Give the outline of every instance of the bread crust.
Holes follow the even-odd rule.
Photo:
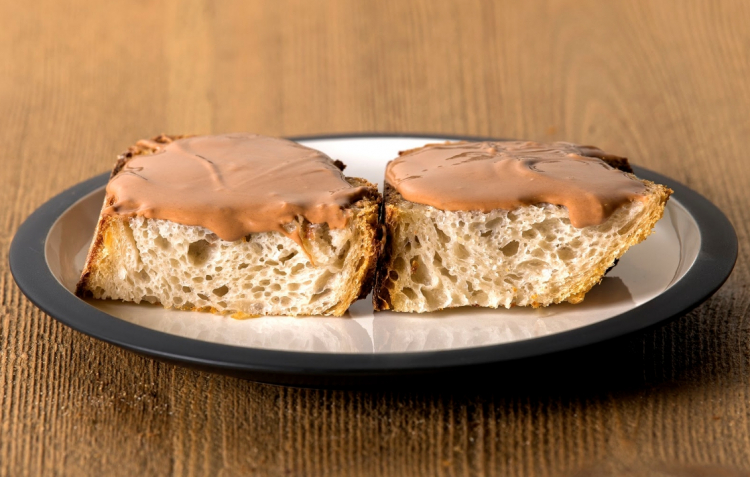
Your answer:
[[[369,194],[348,208],[352,213],[347,227],[353,227],[360,238],[362,246],[356,259],[358,263],[353,274],[338,295],[338,300],[334,306],[325,311],[325,315],[342,316],[353,302],[368,295],[374,282],[377,259],[383,236],[378,219],[382,198],[377,190],[377,186],[361,178],[345,177],[352,186],[368,188]],[[121,222],[127,221],[128,217],[112,216],[104,216],[101,212],[81,275],[75,291],[76,296],[83,298],[92,297],[92,275],[101,271],[103,261],[107,253],[107,241],[113,239]],[[132,158],[141,155],[151,154],[163,146],[188,135],[166,135],[162,134],[151,139],[139,141],[119,156],[110,176],[111,181]],[[214,308],[186,306],[179,309],[190,311],[205,311],[218,312]],[[114,203],[114,197],[105,196],[102,211]],[[236,318],[246,318],[260,316],[240,312],[231,315]],[[333,161],[342,171],[345,166],[341,161]]]
[[[405,199],[401,195],[392,185],[384,181],[384,198],[380,221],[384,224],[385,234],[384,246],[378,258],[377,274],[373,290],[373,304],[375,311],[414,312],[401,306],[391,296],[387,278],[392,271],[396,272],[393,261],[396,254],[393,248],[394,242],[392,232],[404,214],[403,205],[412,203]],[[655,200],[646,217],[641,221],[640,226],[629,236],[628,247],[643,241],[652,231],[655,224],[662,216],[667,200],[673,191],[667,187],[639,178],[632,174],[632,170],[626,158],[612,157],[601,158],[611,166],[629,174],[635,179],[644,183]],[[588,291],[600,282],[605,274],[622,255],[624,252],[619,254],[610,254],[592,266],[586,276],[562,290],[551,302],[546,303],[532,302],[531,307],[540,307],[555,303],[567,302],[575,304],[581,302]],[[415,149],[399,153],[401,155],[416,151]],[[471,306],[482,306],[476,303]]]
[[[109,231],[114,220],[122,220],[117,217],[106,217],[100,213],[93,240],[90,246],[82,273],[76,287],[75,293],[78,297],[85,298],[92,293],[89,289],[90,277],[97,269],[100,262],[104,243],[104,236]],[[149,140],[141,140],[131,146],[124,152],[118,155],[115,165],[110,174],[111,181],[133,157],[146,154],[151,154],[156,151],[159,146],[169,144],[175,140],[191,136],[189,135],[171,135],[161,134]],[[113,204],[114,198],[105,195],[102,211]]]

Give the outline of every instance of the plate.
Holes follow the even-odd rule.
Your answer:
[[[244,320],[206,313],[166,310],[158,306],[99,300],[80,300],[72,292],[80,274],[100,210],[109,173],[104,173],[77,185],[48,201],[30,216],[19,229],[10,248],[10,266],[16,282],[27,297],[49,315],[80,332],[148,356],[271,383],[320,386],[355,384],[385,377],[448,374],[478,366],[498,364],[583,347],[650,327],[686,313],[714,293],[730,274],[737,256],[737,237],[727,218],[709,201],[680,183],[642,168],[634,167],[637,176],[667,185],[675,191],[653,233],[645,242],[631,248],[599,285],[590,291],[580,305],[561,304],[539,309],[518,308],[498,310],[466,307],[425,314],[374,313],[369,299],[356,302],[343,317],[267,317]],[[361,177],[381,185],[385,164],[404,150],[455,137],[380,135],[358,135],[297,138],[302,144],[321,150],[347,164],[347,175]]]

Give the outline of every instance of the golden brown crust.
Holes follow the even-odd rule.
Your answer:
[[[358,178],[346,178],[354,186],[365,186],[371,189],[374,193],[369,197],[366,207],[366,212],[360,215],[360,219],[357,225],[359,232],[365,235],[365,243],[367,244],[364,255],[366,259],[360,267],[358,273],[359,280],[361,284],[356,299],[364,299],[370,292],[374,283],[377,267],[378,257],[382,248],[384,236],[382,227],[379,220],[382,197],[377,191],[377,186],[364,179]]]
[[[351,206],[353,226],[364,245],[359,254],[359,262],[353,275],[349,281],[348,286],[342,293],[340,301],[325,314],[336,316],[342,316],[353,302],[368,295],[374,280],[378,254],[380,250],[382,235],[378,220],[378,213],[382,199],[377,190],[377,186],[363,179],[347,177],[347,181],[354,186],[363,186],[369,189],[367,196]],[[91,296],[90,284],[92,275],[99,272],[106,254],[105,247],[108,234],[116,234],[115,228],[118,222],[127,219],[117,216],[100,216],[80,279],[76,287],[76,295],[82,298]],[[162,135],[150,139],[139,141],[118,157],[110,177],[114,177],[131,158],[139,155],[155,153],[161,146],[188,135]],[[209,308],[184,307],[180,309],[191,311],[207,311],[216,312],[217,310]],[[113,200],[110,196],[105,198],[102,210],[111,205]],[[231,316],[237,318],[248,318],[254,316],[244,313],[236,313]],[[346,166],[340,161],[334,161],[341,170]]]
[[[382,311],[391,309],[392,307],[389,291],[384,277],[387,277],[391,270],[391,249],[389,245],[393,243],[390,233],[398,221],[399,210],[398,204],[405,200],[401,196],[387,181],[384,182],[383,205],[381,208],[381,222],[383,225],[383,235],[382,246],[378,258],[378,263],[373,288],[373,305],[375,311]]]
[[[89,288],[89,283],[91,276],[96,270],[101,258],[100,258],[104,242],[104,237],[114,217],[104,217],[100,215],[94,234],[93,240],[88,252],[84,267],[80,278],[77,284],[75,293],[78,297],[85,298],[91,295]],[[109,206],[111,202],[110,198],[105,197],[103,208]]]

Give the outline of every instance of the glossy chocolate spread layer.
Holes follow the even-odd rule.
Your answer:
[[[579,228],[603,223],[619,207],[634,200],[645,200],[646,186],[634,177],[607,164],[606,160],[624,160],[594,147],[561,142],[549,144],[516,141],[436,144],[405,152],[387,165],[386,179],[406,200],[450,211],[476,211],[488,212],[495,209],[511,210],[523,206],[547,203],[568,208],[571,225]]]
[[[167,144],[155,144],[155,153],[131,157],[111,179],[106,189],[111,205],[104,210],[104,215],[142,216],[147,218],[164,219],[189,226],[204,226],[226,241],[234,241],[252,233],[275,231],[285,234],[300,243],[299,230],[292,234],[285,226],[301,218],[316,224],[326,223],[332,228],[344,228],[350,213],[346,208],[375,192],[370,188],[352,186],[331,159],[321,152],[283,139],[240,133],[224,135],[187,137]]]

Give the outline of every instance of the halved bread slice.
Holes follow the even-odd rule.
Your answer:
[[[378,216],[380,198],[376,186],[362,179],[346,178],[351,185],[372,188],[371,193],[351,206],[349,219],[345,228],[333,229],[326,224],[313,224],[301,218],[284,226],[290,232],[299,227],[303,250],[296,242],[279,232],[254,233],[234,242],[223,240],[206,228],[179,224],[168,220],[121,216],[101,215],[76,293],[80,296],[160,304],[167,308],[207,311],[231,315],[238,318],[266,315],[343,315],[352,302],[367,295],[371,287],[380,243]],[[120,157],[112,173],[113,178],[133,156],[151,153],[181,136],[160,136],[149,141],[141,141]],[[113,204],[113,197],[106,197],[104,208]]]
[[[467,305],[484,307],[543,306],[562,302],[579,303],[593,286],[599,283],[605,273],[629,248],[645,239],[662,216],[665,205],[672,191],[664,186],[643,180],[647,193],[646,201],[633,201],[622,206],[600,225],[577,228],[571,225],[566,207],[547,204],[520,207],[513,210],[471,211],[447,211],[405,200],[387,180],[385,184],[383,218],[387,234],[373,294],[374,309],[404,312],[426,312]],[[632,173],[625,158],[603,158],[612,167]]]

